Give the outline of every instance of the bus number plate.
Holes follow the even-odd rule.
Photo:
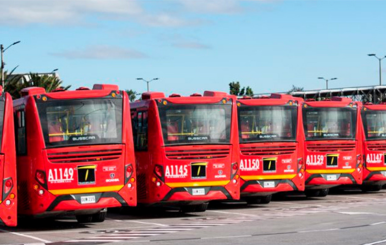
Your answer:
[[[95,203],[96,201],[95,196],[81,196],[81,204],[86,204]]]
[[[196,188],[192,189],[192,195],[205,195],[205,189],[203,188]]]
[[[327,175],[326,178],[328,181],[336,181],[337,179],[337,175],[333,174],[335,175]]]
[[[266,188],[271,188],[275,187],[275,182],[273,181],[266,181],[263,183],[263,187]]]

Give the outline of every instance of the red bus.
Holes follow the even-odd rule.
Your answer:
[[[379,191],[386,182],[386,107],[386,103],[381,104],[365,104],[362,109],[362,118],[364,130],[363,141],[364,160],[363,177],[363,182],[362,189],[365,191]]]
[[[324,196],[328,194],[328,189],[335,186],[342,185],[353,185],[362,184],[362,146],[361,103],[355,102],[348,98],[332,97],[331,100],[317,101],[305,101],[303,105],[303,118],[305,135],[304,156],[306,171],[306,195],[311,196]]]
[[[127,94],[114,85],[107,85],[95,84],[92,90],[82,87],[74,91],[68,91],[58,90],[48,93],[42,88],[34,87],[22,89],[22,98],[14,101],[17,159],[18,187],[19,191],[18,213],[24,216],[41,217],[54,216],[67,212],[73,213],[79,222],[101,222],[105,219],[107,208],[111,207],[130,206],[136,206],[136,189],[134,147],[132,142],[131,121],[122,119],[129,116],[129,104]]]
[[[131,111],[137,167],[138,189],[138,203],[150,205],[174,205],[179,206],[181,211],[205,211],[208,206],[207,202],[212,200],[239,199],[238,163],[239,157],[237,128],[236,97],[222,92],[205,91],[204,95],[196,94],[186,97],[182,97],[176,93],[167,97],[161,92],[150,92],[142,94],[142,100],[131,103]]]
[[[238,111],[240,151],[240,174],[241,196],[249,203],[269,203],[273,193],[292,191],[304,191],[305,183],[304,177],[303,154],[304,135],[302,125],[301,103],[303,99],[281,94],[271,94],[271,96],[267,96],[256,98],[245,97],[237,101]]]
[[[18,198],[17,189],[16,162],[15,143],[14,123],[13,116],[13,104],[11,96],[7,93],[2,93],[0,97],[0,162],[0,225],[13,226],[17,226],[17,202]],[[4,90],[0,85],[0,92]]]

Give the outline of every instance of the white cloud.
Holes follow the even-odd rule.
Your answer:
[[[134,21],[148,26],[177,27],[192,25],[202,24],[204,21],[195,16],[193,20],[186,17],[191,13],[198,13],[227,14],[237,13],[245,10],[242,4],[248,2],[274,2],[282,0],[164,0],[164,2],[157,4],[168,10],[161,11],[157,10],[151,10],[144,8],[152,5],[157,6],[150,1],[145,4],[139,0],[11,0],[0,0],[1,7],[0,24],[13,25],[40,24],[61,25],[87,23],[88,17],[92,16],[112,20]]]
[[[53,25],[60,24],[67,25],[82,22],[87,22],[86,18],[92,15],[96,15],[101,18],[116,20],[132,20],[146,25],[157,26],[178,26],[185,25],[186,21],[165,13],[148,14],[142,7],[137,0],[49,0],[14,0],[10,1],[0,0],[1,7],[0,24],[16,25],[35,24],[49,24]]]
[[[135,59],[146,58],[147,55],[139,51],[118,47],[98,45],[99,46],[92,46],[88,47],[83,50],[70,50],[57,53],[50,54],[54,56],[63,57],[69,59],[104,59],[102,60],[111,59]]]
[[[190,12],[201,13],[224,14],[232,14],[239,13],[245,11],[245,9],[242,5],[243,3],[252,2],[259,2],[264,3],[282,1],[280,0],[171,0],[178,3],[183,6],[186,10]]]

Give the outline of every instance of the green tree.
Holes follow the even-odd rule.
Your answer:
[[[233,95],[237,95],[235,96],[239,95],[240,91],[240,84],[237,80],[237,82],[233,82],[229,83],[230,90],[230,94]]]
[[[304,91],[304,88],[302,87],[297,87],[294,85],[292,85],[292,89],[291,89],[286,93],[289,94],[290,94],[294,92],[299,92]]]
[[[131,89],[129,90],[125,90],[129,97],[130,102],[131,102],[135,101],[136,97],[136,93],[137,95],[136,91],[135,91]]]
[[[11,93],[12,98],[16,99],[21,97],[21,90],[28,87],[40,87],[45,88],[46,92],[50,92],[56,89],[61,88],[67,90],[72,86],[65,86],[67,87],[62,86],[63,81],[58,78],[58,77],[46,74],[42,75],[37,73],[30,73],[26,76],[22,75],[13,75],[11,79],[6,79],[4,91]]]
[[[252,88],[251,88],[248,86],[247,85],[245,95],[248,96],[253,97],[253,93],[254,95]]]
[[[242,96],[246,95],[248,96],[253,96],[253,90],[249,86],[240,88],[242,87],[238,81],[236,82],[232,82],[229,84],[230,88],[230,93],[231,95]]]

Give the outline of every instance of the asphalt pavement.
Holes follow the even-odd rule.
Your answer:
[[[210,205],[209,209],[203,213],[191,213],[185,214],[175,210],[153,209],[142,209],[134,208],[109,210],[107,220],[102,223],[78,224],[74,217],[69,216],[54,220],[25,220],[16,228],[0,227],[0,244],[104,244],[108,243],[121,244],[140,243],[178,245],[238,244],[359,244],[386,244],[386,189],[379,192],[365,193],[358,191],[347,191],[322,197],[308,198],[303,195],[292,195],[285,197],[277,198],[269,204],[248,205],[243,202],[228,202]]]

